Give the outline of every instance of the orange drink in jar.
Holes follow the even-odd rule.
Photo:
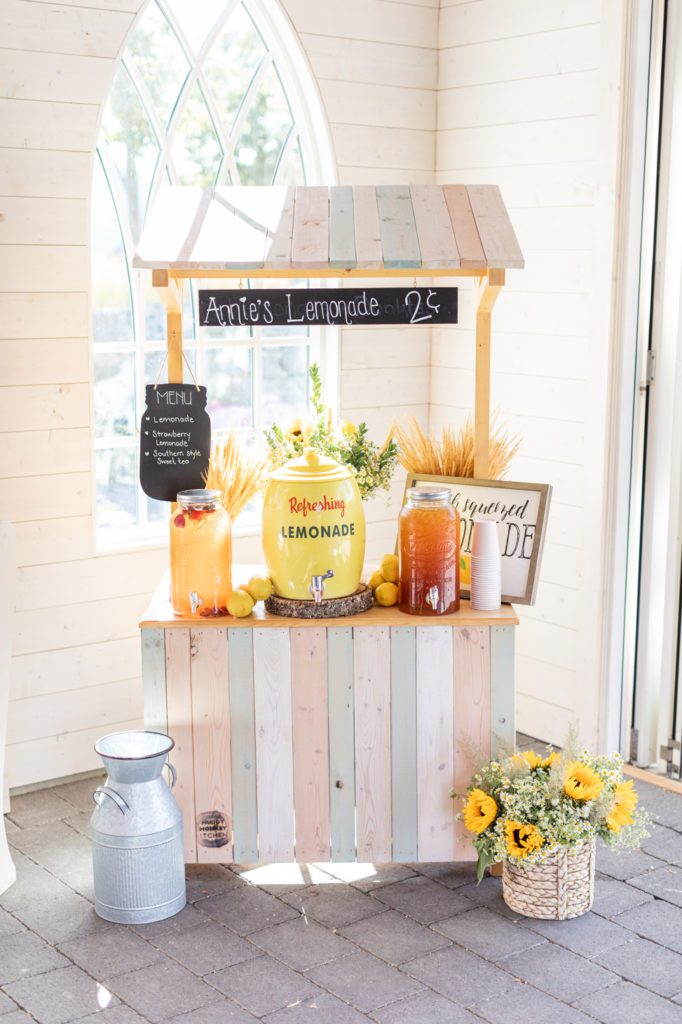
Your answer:
[[[442,615],[457,611],[460,603],[459,561],[460,529],[459,514],[450,503],[449,489],[432,486],[408,489],[405,503],[399,518],[400,594],[399,607],[404,613],[418,615]]]
[[[201,618],[227,614],[227,601],[232,591],[231,580],[231,524],[229,515],[222,505],[220,491],[198,489],[179,492],[177,509],[171,517],[170,530],[171,570],[171,599],[174,612],[179,615]]]

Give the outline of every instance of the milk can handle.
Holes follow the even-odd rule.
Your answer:
[[[93,799],[98,806],[101,806],[101,801],[97,799],[100,794],[106,796],[112,799],[122,813],[125,814],[129,811],[129,806],[117,792],[108,786],[101,786],[96,789],[93,794]]]
[[[171,782],[170,787],[172,790],[175,786],[177,781],[177,773],[175,768],[171,762],[167,761],[166,763],[170,773],[171,777]]]

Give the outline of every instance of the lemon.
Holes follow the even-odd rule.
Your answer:
[[[374,593],[378,587],[385,582],[386,582],[380,571],[376,570],[371,576],[368,581],[368,585]]]
[[[379,605],[388,607],[397,604],[399,595],[398,587],[393,582],[384,582],[376,589],[374,597]]]
[[[230,614],[238,618],[248,617],[251,613],[254,607],[254,602],[250,594],[244,589],[235,589],[227,600],[227,609]]]
[[[248,583],[243,589],[249,593],[254,602],[263,601],[270,597],[273,591],[273,586],[269,577],[260,575],[255,575],[249,579]]]
[[[394,554],[386,554],[382,560],[380,568],[380,571],[385,580],[395,584],[399,579],[399,563],[398,556]]]

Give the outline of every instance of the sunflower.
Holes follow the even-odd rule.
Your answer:
[[[634,789],[634,782],[630,780],[616,785],[614,794],[615,802],[605,820],[608,828],[612,831],[619,832],[623,827],[633,824],[633,813],[639,799]]]
[[[560,757],[559,753],[552,751],[547,757],[543,758],[533,750],[528,750],[513,756],[512,760],[518,765],[526,764],[530,770],[550,768]]]
[[[573,762],[568,765],[566,777],[564,783],[564,793],[576,801],[588,801],[597,797],[603,788],[604,783],[594,770],[582,762]]]
[[[480,834],[495,820],[498,810],[498,805],[492,796],[477,788],[470,792],[463,809],[464,824],[467,830]]]
[[[528,855],[541,847],[544,842],[544,838],[535,826],[531,824],[523,824],[517,821],[509,820],[505,823],[505,837],[507,850],[510,856],[515,859],[525,859]]]

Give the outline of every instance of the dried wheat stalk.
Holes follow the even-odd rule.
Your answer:
[[[392,433],[400,448],[400,463],[409,471],[423,474],[452,477],[474,477],[474,432],[472,420],[468,418],[459,430],[449,427],[443,427],[440,441],[425,433],[413,416],[404,427],[394,421]],[[518,436],[509,436],[492,420],[489,453],[489,479],[499,479],[505,474],[514,456],[519,450],[521,442]]]
[[[212,448],[208,469],[204,477],[206,488],[219,490],[222,494],[222,502],[233,522],[247,504],[263,486],[268,468],[267,460],[259,456],[244,443],[236,432],[230,432],[223,443],[217,443]]]

